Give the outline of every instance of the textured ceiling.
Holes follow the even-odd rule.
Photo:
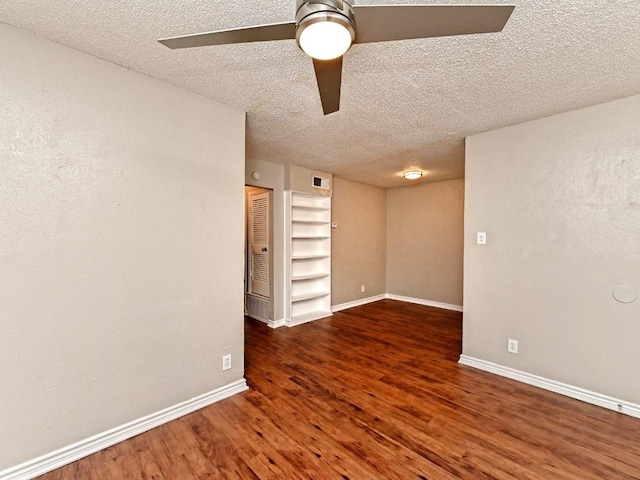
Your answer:
[[[217,0],[113,0],[109,2],[74,0],[12,0],[0,3],[0,21],[27,30],[54,41],[247,111],[247,157],[279,163],[292,163],[330,172],[347,179],[388,187],[410,184],[397,174],[408,167],[419,167],[429,172],[421,182],[460,178],[464,175],[464,138],[471,134],[640,93],[640,2],[636,0],[517,0],[513,2],[491,2],[515,4],[516,8],[503,33],[356,45],[346,54],[340,112],[323,117],[311,62],[292,40],[172,51],[156,42],[157,38],[218,29],[294,20],[295,0],[248,0],[224,2]],[[358,4],[429,3],[424,1],[361,0]],[[486,1],[436,1],[440,4],[491,3]]]

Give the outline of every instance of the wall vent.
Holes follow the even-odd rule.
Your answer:
[[[330,184],[331,182],[329,178],[313,175],[312,178],[312,187],[327,190],[331,189],[330,188]]]
[[[261,297],[256,295],[246,294],[246,310],[248,316],[265,322],[271,320],[270,309],[270,303],[268,298]]]

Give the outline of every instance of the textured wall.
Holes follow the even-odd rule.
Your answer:
[[[0,325],[0,470],[46,453],[237,380],[243,377],[243,318],[242,314],[244,113],[12,28],[0,26]],[[222,351],[226,349],[234,355],[234,368],[224,374],[219,370]]]
[[[624,304],[615,300],[612,291],[624,285],[636,294],[640,293],[640,95],[474,136],[467,140],[466,168],[464,337],[463,350],[465,354],[640,404],[640,380],[638,375],[640,326],[640,300]],[[519,354],[506,353],[507,338],[519,339]],[[475,245],[476,231],[488,232],[488,245]]]
[[[386,293],[385,283],[386,271],[386,190],[380,188],[333,177],[332,220],[338,223],[338,228],[332,230],[332,306]],[[361,285],[365,285],[366,292],[361,292]]]
[[[387,293],[462,306],[464,180],[453,180],[422,185],[390,189],[387,193]]]

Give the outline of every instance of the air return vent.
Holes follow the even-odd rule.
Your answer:
[[[312,185],[314,188],[318,188],[326,190],[330,190],[330,180],[329,178],[313,175],[312,178]]]

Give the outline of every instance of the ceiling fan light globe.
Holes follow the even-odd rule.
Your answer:
[[[315,59],[320,60],[331,60],[342,56],[351,46],[353,39],[353,35],[351,31],[341,23],[328,20],[301,25],[301,30],[298,35],[298,42],[300,47],[306,54]]]

